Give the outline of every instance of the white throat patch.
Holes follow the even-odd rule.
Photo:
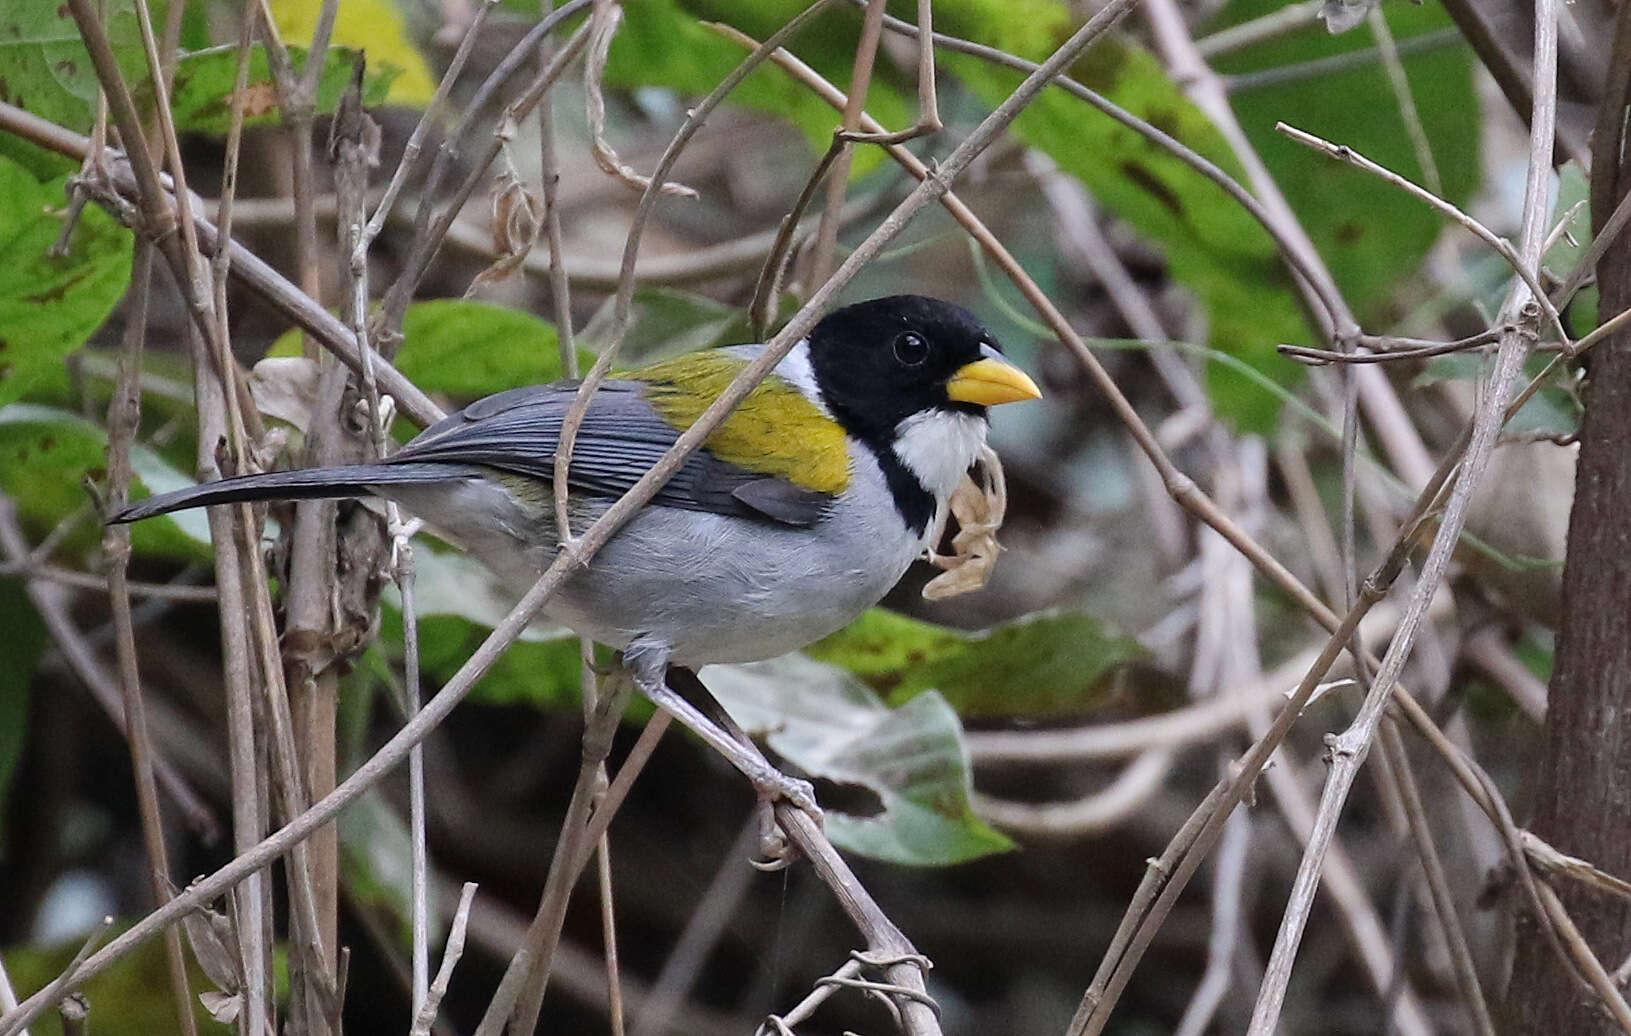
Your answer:
[[[986,437],[987,423],[983,417],[965,413],[940,410],[931,410],[912,415],[897,425],[894,452],[901,462],[939,503],[944,503],[977,457]]]

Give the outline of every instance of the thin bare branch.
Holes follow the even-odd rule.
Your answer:
[[[860,37],[856,46],[848,94],[831,151],[831,177],[827,181],[826,201],[816,235],[807,258],[809,285],[820,284],[831,273],[833,252],[837,241],[838,216],[847,190],[853,154],[849,146],[849,136],[857,130],[868,92],[882,31],[882,22],[886,7],[885,0],[866,0]],[[797,216],[789,214],[788,227],[797,222]],[[817,167],[821,170],[828,164],[825,158]]]
[[[153,766],[153,753],[138,665],[128,577],[131,543],[129,527],[111,526],[104,531],[103,545],[121,692],[143,838],[149,865],[149,887],[155,903],[162,905],[170,896],[170,869]],[[109,459],[108,494],[110,507],[123,507],[129,499],[132,476],[131,451],[139,426],[141,357],[145,339],[154,250],[150,242],[139,240],[135,247],[130,291],[134,306],[127,319],[117,381],[108,416]],[[179,932],[173,928],[165,933],[166,961],[175,1002],[179,1031],[186,1036],[197,1036],[191,994]]]
[[[1474,420],[1472,438],[1442,514],[1438,530],[1400,624],[1356,718],[1344,733],[1328,739],[1333,761],[1310,842],[1305,850],[1253,1013],[1250,1036],[1271,1036],[1276,1028],[1295,956],[1319,880],[1320,868],[1353,781],[1375,735],[1378,724],[1430,604],[1437,593],[1466,516],[1466,508],[1488,462],[1512,392],[1533,338],[1516,330],[1502,336],[1486,392]],[[1539,0],[1535,48],[1535,108],[1532,116],[1528,175],[1521,232],[1522,254],[1517,264],[1524,287],[1514,290],[1502,312],[1504,321],[1517,323],[1528,305],[1546,300],[1534,277],[1541,260],[1540,248],[1546,235],[1546,196],[1554,139],[1557,26],[1553,0]]]
[[[441,1001],[449,987],[454,969],[463,953],[466,931],[477,885],[473,882],[466,882],[462,888],[438,970],[425,998],[416,1011],[409,1036],[429,1036]]]
[[[1560,315],[1540,283],[1534,265],[1526,266],[1518,251],[1510,243],[1456,206],[1398,174],[1365,157],[1346,145],[1336,144],[1280,122],[1275,128],[1292,140],[1371,173],[1417,198],[1477,236],[1503,257],[1526,286],[1535,303],[1545,314],[1559,341],[1567,347],[1571,346],[1571,338],[1562,324]],[[1537,244],[1544,236],[1544,228]]]
[[[1174,754],[1166,748],[1149,748],[1134,759],[1110,784],[1088,796],[1067,802],[1029,803],[996,798],[976,792],[971,801],[978,815],[993,825],[1026,837],[1039,838],[1072,838],[1101,833],[1117,827],[1146,804],[1163,785],[1172,768]]]
[[[1381,735],[1384,752],[1396,777],[1403,807],[1424,872],[1430,900],[1444,934],[1458,991],[1470,1017],[1473,1030],[1481,1036],[1494,1036],[1496,1031],[1477,976],[1476,969],[1463,927],[1460,923],[1446,873],[1435,844],[1433,832],[1428,819],[1403,741],[1395,724],[1383,724]]]

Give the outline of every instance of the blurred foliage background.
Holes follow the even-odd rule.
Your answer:
[[[1219,567],[1216,544],[1174,504],[1082,371],[944,212],[932,207],[848,288],[847,300],[912,290],[968,304],[1046,389],[1046,402],[993,415],[1010,504],[994,579],[984,592],[932,604],[921,597],[926,565],[854,627],[796,657],[703,675],[784,760],[819,778],[837,749],[873,761],[925,753],[909,775],[881,763],[820,784],[833,836],[890,915],[936,964],[931,982],[948,1034],[1062,1032],[1139,876],[1325,636],[1277,590]],[[105,669],[113,653],[94,489],[106,477],[107,414],[130,287],[131,232],[90,204],[57,254],[75,163],[0,130],[0,484],[31,553],[0,564],[0,958],[22,994],[48,982],[103,914],[129,921],[153,908],[116,696],[88,694],[25,585],[38,584]],[[1341,482],[1336,379],[1278,353],[1280,344],[1322,345],[1268,233],[1215,183],[1057,88],[1044,95],[955,187],[1087,338],[1173,457],[1302,579],[1327,591]],[[1279,121],[1348,145],[1511,234],[1519,217],[1525,129],[1438,2],[1387,1],[1338,34],[1305,2],[1196,0],[1182,11],[1244,136],[1210,118],[1137,15],[1070,73],[1245,182],[1242,146],[1258,155],[1369,332],[1454,339],[1486,327],[1511,277],[1501,260],[1404,193],[1277,134]],[[745,1033],[843,961],[854,937],[824,888],[805,870],[748,871],[750,793],[725,764],[686,737],[669,736],[610,830],[619,951],[632,1032]],[[447,997],[441,1032],[470,1032],[535,902],[578,761],[579,645],[563,631],[538,629],[517,644],[427,744],[429,834],[436,895],[444,920],[460,881],[480,882],[469,947]],[[1456,571],[1407,676],[1444,725],[1479,757],[1521,812],[1551,657],[1577,398],[1567,378],[1539,396],[1498,458]],[[647,233],[624,363],[749,339],[746,305],[773,234],[830,139],[837,114],[783,70],[754,72],[684,153],[674,175],[700,196],[663,201]],[[1466,1027],[1396,807],[1363,779],[1339,837],[1356,900],[1318,903],[1285,1011],[1285,1032],[1378,1032],[1395,1009],[1445,1032]],[[207,530],[199,515],[137,525],[133,577],[158,588],[137,602],[140,660],[157,754],[195,805],[163,797],[173,883],[231,859],[221,664]],[[1344,726],[1358,698],[1340,688],[1320,698],[1274,765],[1281,776],[1241,819],[1235,868],[1198,882],[1159,934],[1117,1015],[1117,1033],[1174,1032],[1206,967],[1224,899],[1239,911],[1213,1032],[1241,1032],[1322,776],[1320,733]],[[563,374],[543,242],[508,276],[471,283],[494,260],[493,213],[484,189],[464,209],[407,313],[398,367],[445,405]],[[634,169],[648,170],[694,103],[744,55],[707,23],[721,20],[761,40],[803,8],[794,1],[629,0],[606,67],[609,140]],[[355,1033],[407,1031],[405,781],[390,778],[341,820],[341,940],[351,951],[345,1024]],[[376,192],[396,163],[472,13],[460,0],[342,0],[317,99],[319,143],[359,51],[368,56],[365,96],[383,131]],[[1361,572],[1379,556],[1420,481],[1409,447],[1437,456],[1465,417],[1488,358],[1473,354],[1389,366],[1374,388],[1392,401],[1391,425],[1370,409],[1359,471]],[[581,76],[552,91],[571,316],[587,361],[599,344],[636,195],[593,163]],[[81,134],[93,128],[97,83],[76,30],[54,0],[13,0],[0,11],[0,98]],[[213,199],[222,187],[239,7],[187,0],[173,102],[193,190]],[[159,273],[143,361],[138,493],[190,482],[197,422],[178,295]],[[235,222],[237,239],[281,270],[295,266],[289,151],[263,45],[257,47]],[[511,603],[475,565],[430,543],[419,551],[418,601],[427,692],[451,675]],[[1422,784],[1481,970],[1494,985],[1510,947],[1507,902],[1482,887],[1501,852],[1441,771],[1424,765]],[[348,773],[400,725],[400,602],[386,591],[376,639],[345,668],[339,707],[339,770]],[[1081,23],[1090,5],[1052,0],[941,0],[935,28],[1039,61]],[[588,882],[573,905],[544,1021],[550,1032],[607,1032],[602,930]],[[159,942],[86,987],[98,1034],[174,1031]],[[945,53],[938,64],[943,131],[909,145],[925,161],[945,155],[1022,77],[974,56]],[[474,89],[539,13],[524,0],[504,0],[483,25],[428,147],[459,129]],[[877,148],[860,147],[850,176],[839,256],[916,183]],[[230,341],[241,364],[301,353],[300,336],[256,296],[233,286]],[[894,129],[917,111],[913,45],[886,33],[866,109]],[[831,82],[849,81],[860,11],[839,4],[790,46]],[[1004,753],[998,735],[1086,727],[1125,733],[1118,746],[1026,762]],[[140,106],[153,104],[132,0],[105,0],[104,22]],[[318,161],[321,302],[342,302],[329,169]],[[400,271],[422,182],[369,254],[376,286]],[[843,997],[800,1032],[886,1031],[880,1007]],[[501,161],[535,191],[541,176],[537,122],[515,123]],[[271,0],[274,24],[293,47],[311,40],[317,0]],[[1395,971],[1380,982],[1358,963],[1356,911],[1378,925]],[[452,183],[496,128],[489,109],[468,126]],[[1560,175],[1556,218],[1585,194],[1572,166]],[[1160,326],[1152,336],[1126,312],[1129,291]],[[796,259],[783,316],[810,290]],[[1578,332],[1596,321],[1589,294],[1569,313]],[[1566,273],[1579,248],[1560,238],[1552,263]],[[658,1019],[653,989],[680,992]]]

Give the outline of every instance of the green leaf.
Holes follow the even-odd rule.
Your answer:
[[[515,604],[516,595],[502,584],[495,575],[466,554],[420,547],[415,550],[415,601],[419,622],[421,667],[428,680],[444,680],[452,675]],[[472,691],[472,699],[496,705],[529,704],[545,708],[580,701],[579,639],[567,629],[535,621],[480,680]],[[402,641],[400,594],[393,583],[381,596],[386,608],[381,627],[381,637],[400,650]]]
[[[747,51],[706,28],[703,20],[725,22],[762,41],[807,6],[785,0],[758,0],[754,3],[660,0],[640,0],[624,5],[625,19],[610,50],[605,79],[609,85],[622,88],[660,86],[698,97],[709,92],[747,56]],[[756,70],[731,94],[730,103],[761,110],[789,120],[804,133],[814,149],[825,150],[840,119],[837,111],[769,64]],[[788,48],[837,83],[848,82],[860,20],[852,11],[836,10],[814,20]],[[890,72],[881,61],[868,94],[868,110],[891,128],[903,127],[914,115]],[[883,157],[874,148],[857,151],[857,173],[876,167]]]
[[[1528,400],[1503,428],[1503,436],[1541,436],[1559,438],[1578,434],[1584,408],[1577,395],[1553,378]],[[1458,380],[1482,383],[1489,374],[1491,359],[1487,354],[1462,353],[1431,357],[1412,381],[1412,387],[1420,388],[1444,381]],[[1532,356],[1525,364],[1524,373],[1529,379],[1537,376],[1549,365],[1550,356]]]
[[[6,831],[4,815],[12,780],[23,753],[32,680],[48,639],[45,627],[27,597],[22,582],[16,579],[0,579],[0,627],[6,631],[0,638],[0,836]],[[0,859],[4,856],[4,842],[0,840]]]
[[[365,793],[341,813],[338,824],[340,855],[348,890],[365,906],[383,908],[398,919],[400,937],[406,943],[412,936],[412,842],[407,825],[376,789]],[[432,931],[432,943],[441,941],[441,931]],[[441,928],[439,916],[431,922],[433,929]]]
[[[1044,152],[1091,191],[1096,200],[1162,250],[1172,276],[1195,293],[1210,319],[1210,344],[1289,384],[1302,377],[1299,368],[1275,354],[1278,343],[1307,341],[1309,332],[1291,281],[1267,232],[1220,188],[1164,150],[1059,89],[1046,90],[1015,122],[1014,132],[1028,144]],[[1107,38],[1071,67],[1071,76],[1185,144],[1241,181],[1245,175],[1218,130],[1185,98],[1152,55],[1134,45]],[[1233,372],[1214,367],[1210,373],[1214,402],[1221,415],[1245,430],[1263,431],[1271,427],[1279,410]],[[971,57],[946,54],[941,62],[991,105],[1007,97],[1023,76]],[[970,26],[969,34],[985,40],[984,26]],[[1033,45],[1032,59],[1052,48]]]
[[[387,0],[346,0],[338,5],[332,29],[331,43],[337,47],[366,51],[370,66],[395,69],[382,87],[389,86],[388,95],[381,98],[384,103],[416,107],[428,104],[435,90],[435,78],[408,31],[403,9],[413,5],[403,5]],[[274,0],[270,7],[283,40],[304,44],[312,39],[323,7],[321,0]],[[530,13],[536,14],[539,8],[535,4]]]
[[[474,300],[441,299],[415,303],[408,308],[404,322],[404,342],[398,357],[398,368],[424,390],[460,396],[480,396],[522,385],[545,383],[562,378],[558,338],[553,324],[523,311]]]
[[[1067,613],[1034,615],[984,632],[972,634],[919,621],[881,609],[872,609],[851,625],[806,650],[814,658],[849,670],[898,705],[932,688],[938,690],[962,716],[1030,717],[1082,711],[1101,703],[1112,689],[1112,677],[1121,667],[1144,656],[1144,650],[1133,639],[1113,633],[1088,615]]]
[[[37,528],[49,529],[88,503],[85,480],[100,481],[106,477],[106,434],[102,428],[73,414],[58,409],[17,402],[0,409],[0,489],[15,499],[24,518]],[[191,560],[206,557],[207,533],[194,515],[184,527],[175,520],[177,516],[166,516],[132,525],[133,546],[140,552]],[[164,490],[193,483],[143,446],[133,452],[133,464],[140,477],[133,487],[133,500],[149,495],[144,480],[150,478]],[[62,545],[63,553],[91,549],[100,539],[100,523],[90,515],[81,528]]]
[[[88,1030],[98,1036],[148,1036],[152,1034],[180,1032],[170,985],[164,939],[149,939],[112,963],[104,970],[78,988],[93,1005]],[[24,997],[44,987],[64,971],[84,939],[78,936],[50,947],[36,944],[12,945],[2,951],[11,982],[19,995]],[[61,1036],[63,1029],[57,1011],[51,1010],[29,1026],[34,1036]],[[195,997],[192,1010],[200,1034],[221,1033],[227,1031],[211,1018]],[[189,952],[186,965],[194,992],[214,988]],[[120,921],[108,933],[103,942],[125,932],[131,925]],[[281,948],[275,953],[280,967],[286,955]],[[286,991],[286,981],[279,981],[280,991]]]
[[[1373,176],[1299,146],[1273,128],[1280,121],[1350,147],[1421,184],[1424,180],[1399,107],[1382,65],[1374,61],[1346,70],[1324,71],[1312,79],[1258,87],[1238,78],[1230,99],[1244,129],[1362,321],[1383,306],[1399,283],[1413,276],[1447,223],[1422,203]],[[1406,55],[1402,60],[1447,199],[1461,205],[1477,188],[1481,166],[1479,109],[1468,46],[1457,40],[1452,45]],[[1219,57],[1215,63],[1220,73],[1241,76],[1375,46],[1368,26],[1334,37],[1315,24],[1280,38]],[[1389,27],[1399,45],[1452,24],[1441,5],[1383,4]],[[1217,19],[1214,30],[1281,9],[1284,0],[1234,0]]]
[[[176,125],[183,131],[224,134],[230,129],[238,57],[236,45],[212,48],[185,55],[179,60],[171,100]],[[265,46],[257,43],[251,50],[249,77],[245,92],[245,126],[278,124],[282,118]],[[331,46],[326,52],[315,101],[317,114],[332,114],[351,78],[357,50]],[[396,65],[370,61],[364,74],[363,101],[369,107],[383,103],[391,86],[402,72]],[[137,90],[137,102],[147,111],[153,104],[151,79]],[[306,50],[290,47],[291,60],[297,69],[305,66]]]
[[[552,382],[562,377],[558,338],[553,324],[524,311],[475,300],[439,299],[410,304],[404,317],[404,341],[394,364],[424,391],[464,398],[476,398],[519,386]],[[294,328],[277,338],[268,356],[300,356],[300,331]],[[580,365],[586,370],[594,355],[580,350]]]
[[[77,132],[89,131],[94,117],[98,79],[68,6],[60,0],[9,0],[0,6],[0,99]],[[102,24],[126,82],[137,82],[146,77],[146,64],[133,0],[108,0],[103,9]]]
[[[1545,258],[1545,267],[1561,280],[1567,278],[1583,257],[1592,238],[1591,213],[1588,204],[1577,211],[1568,227],[1569,234],[1560,237]],[[1589,181],[1578,163],[1570,162],[1559,171],[1559,182],[1549,226],[1557,226],[1566,214],[1578,204],[1589,199]],[[1598,327],[1599,289],[1595,283],[1590,283],[1577,291],[1564,312],[1572,335],[1581,336]]]
[[[845,671],[796,654],[765,662],[704,667],[699,676],[733,716],[748,732],[765,736],[773,749],[812,777],[863,787],[880,798],[882,810],[866,817],[828,809],[824,828],[835,845],[867,856],[914,866],[946,866],[1010,849],[1013,843],[980,820],[970,807],[970,766],[957,715],[937,692],[922,693],[896,710],[886,707],[867,687]]]
[[[746,314],[742,309],[697,293],[669,287],[656,286],[637,289],[631,300],[631,319],[619,352],[619,366],[638,366],[713,347],[751,342],[754,338]],[[582,336],[586,342],[600,346],[608,335],[613,315],[613,299],[607,299],[585,327]]]
[[[0,158],[0,300],[0,406],[21,398],[35,382],[60,373],[66,356],[81,345],[106,319],[128,286],[131,266],[131,235],[95,205],[84,207],[66,255],[54,258],[49,252],[64,227],[66,203],[63,178],[42,185],[16,163]]]

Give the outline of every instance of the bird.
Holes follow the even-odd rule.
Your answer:
[[[961,305],[923,295],[896,295],[847,305],[822,318],[688,459],[666,485],[543,605],[543,615],[620,652],[639,689],[662,705],[685,706],[663,682],[669,667],[759,661],[800,649],[842,628],[880,600],[928,548],[939,516],[986,442],[989,407],[1041,397],[1036,382],[1006,358],[992,334]],[[529,589],[562,549],[552,487],[557,443],[580,382],[571,380],[498,392],[438,421],[391,455],[374,462],[243,475],[148,497],[109,516],[112,523],[128,523],[186,508],[244,501],[374,496],[392,501],[488,567],[518,595]],[[569,456],[567,517],[580,532],[647,472],[765,345],[717,347],[618,373],[601,384],[587,408]],[[787,792],[789,786],[757,768],[749,777]],[[697,731],[718,748],[717,732]]]

